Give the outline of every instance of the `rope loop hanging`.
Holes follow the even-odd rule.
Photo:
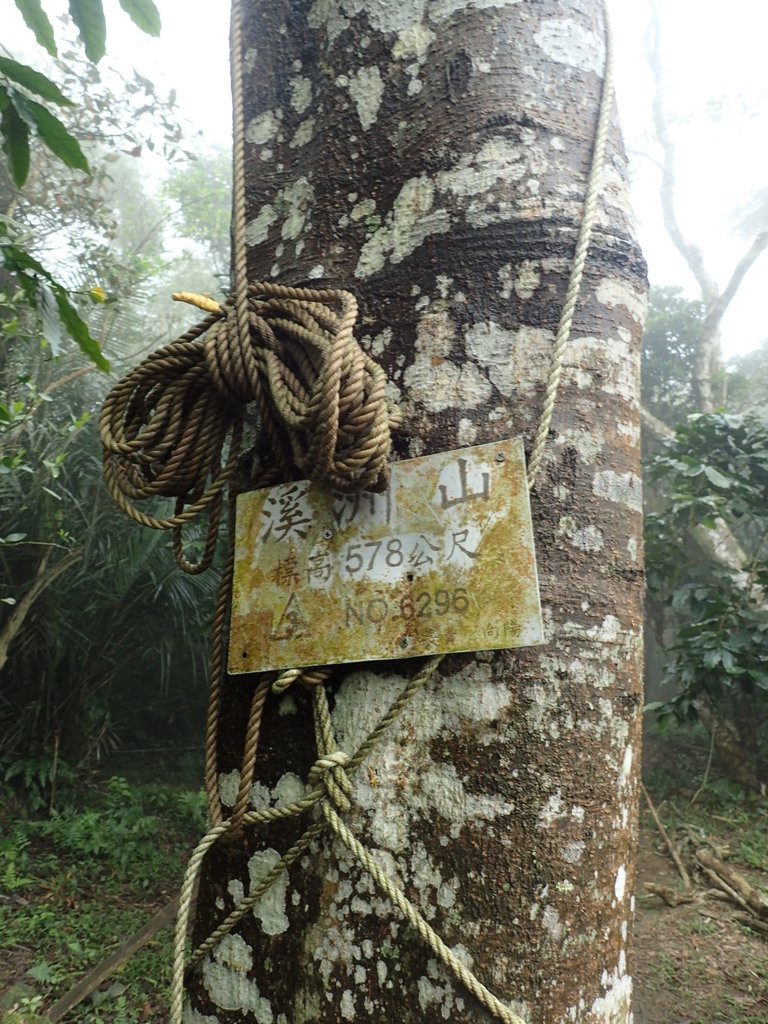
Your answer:
[[[107,484],[118,505],[139,523],[157,529],[179,530],[211,506],[211,525],[203,562],[210,562],[222,492],[236,470],[246,406],[255,407],[270,450],[270,462],[283,481],[299,476],[343,492],[386,490],[389,478],[390,428],[399,418],[387,402],[385,371],[359,346],[353,332],[358,310],[354,296],[343,290],[296,288],[260,281],[248,287],[246,331],[236,304],[226,303],[176,341],[150,356],[111,390],[102,410],[100,425]],[[152,497],[176,498],[175,514],[160,519],[137,509],[136,503]],[[201,571],[185,560],[177,541],[177,558],[185,571]]]

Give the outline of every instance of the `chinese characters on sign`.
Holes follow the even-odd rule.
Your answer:
[[[493,648],[525,646],[542,642],[541,617],[522,442],[514,439],[393,464],[390,489],[384,494],[339,495],[300,481],[242,495],[238,497],[229,671],[234,673]]]

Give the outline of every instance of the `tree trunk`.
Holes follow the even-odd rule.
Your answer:
[[[599,0],[260,0],[245,11],[250,278],[351,288],[361,304],[358,338],[384,368],[406,420],[395,441],[396,457],[405,458],[522,434],[530,451],[573,254],[592,148],[604,62],[603,12]],[[646,290],[644,268],[629,223],[625,160],[615,125],[609,141],[596,226],[549,442],[532,503],[547,643],[540,648],[449,656],[356,775],[346,822],[446,942],[490,989],[530,1023],[630,1021],[631,988],[626,959],[632,916],[641,697],[642,549],[639,465],[639,345]],[[189,976],[188,1024],[221,1022],[486,1021],[490,1015],[439,963],[341,844],[324,836]],[[301,832],[297,822],[282,822],[215,846],[205,860],[195,927],[197,945]],[[291,691],[267,703],[254,802],[260,807],[294,798],[315,759],[309,697]],[[418,661],[343,666],[329,688],[338,746],[351,753],[417,671]],[[232,806],[254,676],[227,680],[219,751],[222,797]]]

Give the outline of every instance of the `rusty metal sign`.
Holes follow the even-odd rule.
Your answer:
[[[388,492],[342,495],[299,481],[241,495],[237,499],[235,559],[228,672],[237,673],[442,653],[534,645],[543,642],[541,615],[523,447],[519,438],[394,463]]]

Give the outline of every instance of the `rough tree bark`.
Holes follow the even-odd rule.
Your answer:
[[[604,55],[603,13],[596,0],[260,0],[245,13],[250,270],[253,277],[352,288],[361,302],[361,340],[384,367],[405,416],[395,455],[408,457],[516,435],[532,440],[573,251],[593,141]],[[597,223],[544,467],[532,500],[547,642],[537,649],[451,656],[355,778],[349,823],[445,940],[490,988],[532,1024],[572,1021],[626,1024],[631,1019],[627,948],[631,928],[641,696],[642,551],[639,464],[639,343],[646,289],[644,268],[629,222],[625,159],[615,125],[609,143]],[[223,1022],[484,1021],[490,1017],[437,963],[339,845],[323,839],[188,978],[187,1024]],[[293,822],[214,846],[203,871],[194,937],[199,942],[299,833]],[[306,695],[292,692],[268,704],[255,805],[292,800],[314,759]],[[416,666],[405,662],[348,666],[330,689],[339,747],[351,751],[391,703]],[[253,676],[228,681],[220,751],[221,797],[232,804]]]

